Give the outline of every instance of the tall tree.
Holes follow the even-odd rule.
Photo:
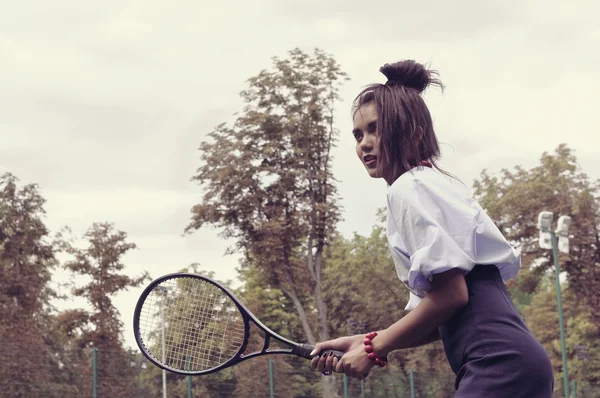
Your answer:
[[[264,70],[248,81],[250,87],[240,94],[246,105],[231,127],[224,124],[219,125],[200,146],[202,164],[193,178],[204,190],[203,198],[192,210],[192,220],[185,231],[191,232],[209,224],[222,229],[222,236],[235,239],[235,248],[245,255],[244,265],[257,268],[265,284],[280,289],[292,302],[301,322],[305,340],[311,343],[329,338],[327,306],[323,298],[322,283],[323,251],[339,218],[339,206],[335,203],[336,193],[331,167],[331,151],[336,142],[337,132],[334,128],[334,105],[338,97],[338,88],[346,76],[334,59],[317,48],[312,55],[294,48],[287,59],[274,58],[272,71]],[[311,317],[312,309],[316,309],[316,320]],[[326,394],[333,394],[331,385]]]
[[[61,247],[73,258],[65,262],[64,267],[76,274],[88,277],[90,281],[83,286],[75,286],[72,291],[74,296],[86,298],[92,309],[91,312],[80,310],[70,310],[62,316],[66,326],[80,348],[98,348],[98,375],[100,396],[135,396],[137,387],[133,374],[134,370],[131,366],[132,356],[122,345],[122,322],[119,318],[120,314],[114,305],[111,297],[123,290],[141,285],[148,277],[147,272],[135,279],[123,274],[124,266],[121,258],[128,252],[136,247],[133,243],[128,242],[126,233],[115,230],[112,223],[96,223],[83,235],[88,247],[80,248],[64,240]]]
[[[52,267],[57,263],[52,245],[48,240],[48,231],[43,221],[45,200],[39,192],[37,185],[31,184],[19,187],[18,180],[13,174],[4,174],[0,179],[0,339],[0,355],[3,359],[0,363],[0,380],[11,381],[1,385],[3,396],[40,396],[46,394],[51,381],[50,366],[51,361],[44,339],[43,323],[52,291],[49,287]]]
[[[578,166],[577,160],[572,150],[566,144],[560,144],[553,153],[543,153],[539,165],[528,170],[518,166],[512,171],[505,169],[497,176],[492,176],[484,170],[481,174],[480,179],[474,183],[475,194],[499,227],[511,241],[521,248],[523,255],[523,270],[513,290],[529,293],[534,292],[541,277],[553,264],[551,251],[539,249],[538,243],[537,216],[542,211],[552,211],[556,218],[560,215],[569,215],[573,218],[570,230],[570,255],[561,255],[561,269],[566,272],[569,284],[578,298],[584,301],[587,307],[595,309],[600,308],[600,239],[598,226],[599,216],[598,200],[600,193],[600,186],[597,181],[592,181]],[[594,311],[594,323],[600,332],[600,313]]]

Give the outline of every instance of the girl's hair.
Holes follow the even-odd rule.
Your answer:
[[[436,162],[440,155],[439,144],[433,126],[431,115],[421,95],[424,90],[431,85],[436,85],[443,91],[444,87],[441,81],[437,78],[437,71],[429,70],[423,65],[412,60],[406,60],[384,65],[379,69],[388,79],[385,84],[372,84],[363,89],[354,100],[352,108],[353,118],[361,106],[371,103],[375,105],[378,117],[377,126],[377,131],[379,135],[379,152],[380,160],[377,165],[380,176],[385,169],[394,180],[407,171],[415,167],[422,161],[429,161],[436,168],[445,174],[450,175],[438,167]]]

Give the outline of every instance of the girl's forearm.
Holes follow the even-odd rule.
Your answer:
[[[411,348],[417,347],[429,344],[440,340],[441,338],[439,333],[439,329],[436,328],[436,329],[427,335],[423,340],[419,342]]]
[[[414,348],[418,347],[439,341],[441,337],[439,333],[439,329],[435,328],[437,329],[434,330],[430,333],[419,340],[418,338],[415,343],[409,347],[403,347],[406,348]],[[377,331],[378,335],[379,334],[383,331]]]
[[[438,327],[444,323],[458,310],[459,306],[454,306],[446,305],[442,307],[430,302],[426,296],[417,307],[401,319],[386,329],[378,332],[378,337],[373,340],[373,345],[375,352],[379,355],[386,355],[393,350],[411,348],[426,344],[428,339],[437,331]]]

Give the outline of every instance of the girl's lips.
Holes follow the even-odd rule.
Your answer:
[[[376,164],[376,158],[373,158],[365,162],[365,165],[368,167],[374,167]]]

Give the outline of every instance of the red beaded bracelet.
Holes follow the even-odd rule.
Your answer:
[[[365,350],[369,359],[374,360],[376,365],[383,367],[387,364],[387,357],[377,357],[373,350],[372,342],[373,338],[377,336],[377,332],[371,332],[367,334],[364,341]]]

